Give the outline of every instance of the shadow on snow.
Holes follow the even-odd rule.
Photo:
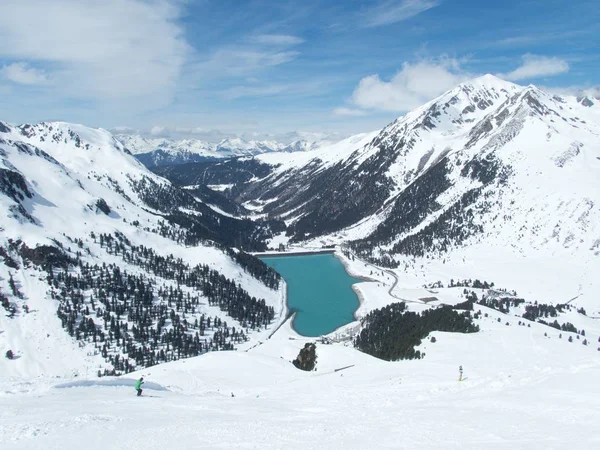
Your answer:
[[[64,388],[87,387],[103,386],[114,387],[134,387],[137,381],[136,379],[126,378],[114,378],[116,379],[98,380],[84,380],[68,382],[55,385],[54,388],[62,389]],[[158,383],[152,382],[144,382],[143,386],[143,390],[168,391],[168,389]]]

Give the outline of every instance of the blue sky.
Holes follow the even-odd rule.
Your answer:
[[[547,0],[485,2],[470,0],[296,0],[1,0],[0,9],[0,119],[15,123],[48,120],[62,120],[113,129],[134,129],[146,134],[208,137],[226,134],[277,136],[290,131],[350,134],[375,129],[470,77],[490,72],[520,84],[534,84],[566,93],[600,86],[600,11],[596,1],[580,0],[563,1]]]

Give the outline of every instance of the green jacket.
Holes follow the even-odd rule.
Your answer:
[[[137,380],[137,381],[135,385],[135,389],[137,390],[141,389],[141,387],[144,382],[143,383],[142,379],[141,379]]]

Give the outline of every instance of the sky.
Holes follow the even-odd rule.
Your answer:
[[[507,0],[488,2],[473,0],[77,0],[0,0],[0,120],[15,123],[62,120],[121,132],[157,136],[193,137],[214,140],[230,135],[263,138],[295,135],[346,135],[375,130],[467,79],[489,72],[519,84],[532,84],[558,92],[571,93],[584,89],[597,93],[600,82],[600,11],[595,0]]]

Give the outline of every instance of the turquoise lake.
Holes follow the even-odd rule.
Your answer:
[[[288,309],[297,312],[293,324],[294,329],[300,334],[304,336],[314,337],[330,333],[339,327],[354,321],[354,313],[359,305],[359,299],[350,286],[362,280],[349,276],[342,263],[332,254],[314,254],[310,255],[264,257],[259,258],[280,273],[287,283]]]

